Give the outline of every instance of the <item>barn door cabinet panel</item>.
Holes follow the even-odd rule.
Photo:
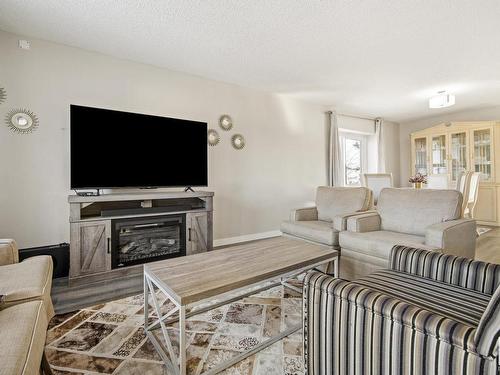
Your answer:
[[[207,251],[212,249],[211,228],[211,215],[207,213],[189,213],[186,215],[187,229],[187,255],[189,255]]]
[[[411,134],[411,154],[410,174],[412,175],[418,172],[429,175],[436,174],[447,175],[449,188],[455,188],[459,174],[466,170],[481,173],[481,178],[478,201],[476,208],[476,218],[479,224],[493,225],[500,226],[500,121],[476,121],[474,122],[453,122],[443,123],[415,132]]]
[[[110,238],[111,240],[111,222],[107,219],[102,221],[85,222],[72,225],[70,263],[71,261],[70,274],[74,277],[101,272],[111,269]]]

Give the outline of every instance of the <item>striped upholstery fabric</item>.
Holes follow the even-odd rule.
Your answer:
[[[500,338],[500,286],[493,296],[480,322],[475,335],[475,344],[478,352],[483,353],[486,355],[493,355],[498,352],[499,349],[497,345]]]
[[[374,273],[368,276],[354,281],[356,284],[367,287],[392,297],[401,299],[408,303],[424,307],[430,311],[453,319],[467,325],[473,326],[477,326],[492,296],[471,290],[453,285],[404,273],[387,270],[382,270]]]
[[[310,272],[306,277],[304,287],[304,350],[306,368],[308,375],[381,374],[415,374],[452,375],[479,374],[490,375],[497,374],[496,342],[498,338],[500,295],[492,299],[490,293],[482,293],[494,287],[497,270],[490,265],[478,264],[473,267],[447,257],[431,261],[429,255],[413,249],[413,253],[394,249],[392,254],[399,257],[399,261],[391,259],[391,270],[377,272],[365,278],[352,282],[336,279],[319,272]],[[469,273],[468,279],[454,275],[459,264],[465,266]],[[431,276],[427,278],[419,277],[418,272]],[[480,270],[479,274],[471,269]],[[466,289],[463,285],[472,286]],[[427,269],[439,270],[434,272]],[[408,270],[412,273],[401,272]]]
[[[398,245],[393,247],[390,257],[389,264],[390,269],[440,281],[470,289],[487,294],[492,295],[500,283],[500,265],[482,262],[473,260],[421,249]]]

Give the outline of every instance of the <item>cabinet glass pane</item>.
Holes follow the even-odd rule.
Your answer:
[[[447,174],[446,157],[446,135],[440,135],[438,136],[432,136],[432,174]]]
[[[476,130],[473,132],[474,136],[474,168],[475,172],[481,173],[481,180],[491,180],[492,168],[491,142],[492,142],[490,129],[483,129],[481,130]]]
[[[451,167],[452,181],[456,181],[459,175],[467,170],[467,150],[466,133],[464,132],[459,133],[451,134]]]
[[[426,175],[427,173],[427,141],[425,137],[423,138],[417,138],[414,140],[415,156],[415,173],[420,173]]]

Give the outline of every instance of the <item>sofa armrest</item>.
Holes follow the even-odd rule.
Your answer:
[[[459,219],[433,224],[426,228],[425,241],[426,245],[442,249],[444,253],[473,259],[475,256],[475,250],[477,234],[476,229],[476,222],[472,219]]]
[[[477,291],[486,294],[493,294],[500,285],[500,264],[489,263],[443,254],[438,251],[433,251],[400,245],[397,245],[392,248],[389,260],[389,268],[396,271],[409,273],[415,275]]]
[[[357,211],[359,212],[347,213],[335,216],[333,222],[333,226],[335,230],[339,231],[343,231],[347,230],[347,222],[349,218],[356,216],[363,215],[369,213],[374,213],[377,211]]]
[[[16,242],[11,239],[0,239],[0,266],[5,265],[17,263],[19,262],[18,248]]]
[[[362,317],[367,315],[366,320],[378,325],[378,328],[388,325],[396,324],[411,332],[418,332],[429,337],[429,340],[445,342],[456,347],[472,352],[476,352],[474,341],[475,328],[437,314],[361,285],[332,277],[316,271],[311,271],[306,275],[304,287],[304,337],[309,340],[311,331],[315,326],[314,318],[334,320],[329,325],[321,321],[322,326],[332,327],[333,332],[325,333],[336,335],[338,330],[355,330],[358,325],[357,322],[345,323],[346,316],[357,310],[357,315]],[[396,341],[401,339],[403,332],[399,329],[394,329],[391,338]],[[322,301],[333,301],[327,304]],[[349,336],[344,332],[343,336]]]
[[[308,208],[303,208],[293,209],[291,212],[290,220],[293,221],[313,221],[318,220],[318,212],[316,207],[306,207]]]
[[[500,286],[493,295],[485,311],[482,316],[476,331],[474,339],[476,347],[478,352],[485,356],[495,356],[498,354],[500,339]]]
[[[362,213],[362,214],[350,217],[347,220],[347,231],[354,232],[365,232],[376,231],[380,230],[381,223],[381,219],[378,213],[374,211],[370,211],[369,213]]]

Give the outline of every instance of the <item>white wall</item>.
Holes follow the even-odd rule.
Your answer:
[[[433,126],[443,122],[456,121],[477,121],[500,120],[500,106],[463,111],[462,111],[444,115],[438,115],[431,117],[403,123],[400,124],[400,147],[401,151],[400,156],[400,180],[401,186],[409,186],[411,185],[407,182],[411,172],[411,156],[410,133]]]
[[[400,124],[393,122],[385,121],[383,122],[384,130],[385,154],[386,164],[386,173],[393,173],[393,180],[396,187],[400,186],[399,182],[400,180],[400,151],[401,147],[400,142]]]
[[[288,217],[290,208],[300,206],[314,200],[314,187],[326,183],[326,149],[324,108],[282,97],[128,61],[61,45],[33,39],[30,52],[17,48],[19,36],[0,31],[0,86],[6,88],[9,98],[0,107],[0,237],[16,238],[21,247],[45,245],[69,240],[68,210],[67,197],[69,193],[68,137],[70,103],[204,121],[212,128],[217,128],[218,117],[226,112],[232,116],[235,124],[234,131],[243,133],[248,145],[241,151],[232,150],[229,141],[232,133],[220,131],[222,142],[209,151],[210,189],[215,191],[215,239],[219,239],[279,229],[281,219]],[[35,112],[40,120],[40,128],[30,135],[15,134],[2,123],[8,109],[24,106]]]

